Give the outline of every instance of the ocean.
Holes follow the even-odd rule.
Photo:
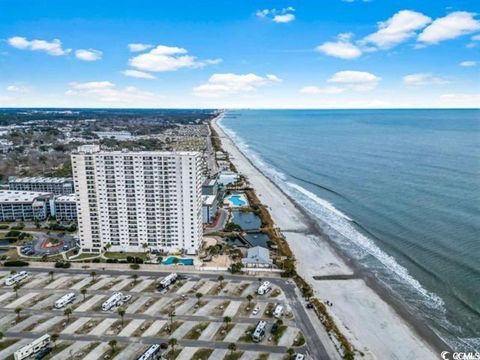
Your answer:
[[[465,351],[480,348],[480,110],[240,110],[226,112],[221,124],[255,165],[315,217],[339,248],[373,276],[383,288],[402,299],[412,313],[420,314],[434,331],[455,349]]]

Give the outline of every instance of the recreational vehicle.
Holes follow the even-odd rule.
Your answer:
[[[24,271],[21,271],[21,272],[14,274],[6,278],[4,283],[5,283],[6,286],[10,286],[18,283],[28,277],[28,272]]]
[[[122,293],[120,292],[116,292],[108,299],[102,304],[102,309],[103,311],[107,311],[111,309],[111,308],[115,306],[122,301],[124,297]]]
[[[259,295],[263,295],[270,291],[271,289],[271,285],[269,281],[266,281],[262,283],[257,290],[257,294]]]
[[[17,360],[22,360],[27,358],[34,354],[38,353],[39,352],[49,346],[51,342],[50,335],[46,334],[44,335],[16,351],[14,353],[14,359]]]
[[[254,331],[252,335],[252,338],[253,342],[259,342],[264,338],[266,330],[267,322],[262,320],[258,322]]]
[[[160,346],[159,344],[155,344],[151,346],[136,360],[156,360],[160,358]]]
[[[276,305],[276,306],[273,312],[273,316],[276,318],[279,318],[283,315],[283,311],[284,309],[282,305]]]
[[[175,283],[178,277],[179,276],[175,273],[171,273],[160,281],[158,286],[159,290],[162,290],[168,288],[171,284]]]
[[[71,292],[62,296],[61,298],[56,301],[54,306],[58,309],[62,308],[68,304],[73,302],[74,301],[76,296],[75,293]]]

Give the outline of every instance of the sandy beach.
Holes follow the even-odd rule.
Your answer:
[[[268,207],[273,219],[284,235],[296,257],[298,273],[313,286],[316,295],[319,299],[332,301],[333,306],[329,308],[339,327],[355,347],[365,354],[364,359],[438,359],[440,353],[423,339],[412,325],[408,322],[388,303],[374,291],[336,251],[322,235],[312,225],[312,220],[287,196],[252,164],[241,152],[219,125],[216,119],[211,124],[220,137],[223,149],[229,153],[230,159],[240,173],[244,175],[255,190],[262,203]],[[321,278],[315,281],[314,277]]]

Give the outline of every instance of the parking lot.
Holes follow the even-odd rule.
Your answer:
[[[166,274],[116,274],[112,271],[98,271],[94,275],[88,270],[55,270],[55,274],[49,274],[48,269],[25,269],[30,275],[16,292],[10,287],[4,285],[4,279],[11,274],[6,270],[0,272],[0,330],[5,336],[0,342],[0,359],[13,358],[12,354],[18,349],[44,334],[58,334],[52,353],[46,358],[57,359],[136,359],[152,344],[162,344],[166,348],[171,338],[177,339],[178,344],[164,349],[169,359],[226,359],[285,359],[287,348],[294,347],[299,353],[305,353],[304,324],[296,321],[298,311],[290,306],[299,303],[282,289],[283,278],[272,282],[272,290],[262,296],[256,293],[261,282],[255,278],[226,276],[223,280],[212,274],[187,274],[165,290],[159,292],[156,285]],[[102,304],[116,292],[122,292],[124,304],[118,304],[108,311],[101,311]],[[253,343],[251,334],[261,319],[267,322],[265,337],[259,343]],[[53,303],[69,292],[75,292],[75,300],[61,309],[56,309]],[[278,304],[283,308],[279,323],[272,313]],[[236,350],[229,349],[231,343],[236,343]],[[277,322],[275,332],[271,332],[272,325]],[[114,347],[111,343],[112,339],[118,341]]]

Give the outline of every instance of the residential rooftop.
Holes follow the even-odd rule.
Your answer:
[[[34,201],[40,197],[49,197],[53,194],[46,192],[36,192],[22,191],[4,190],[0,190],[0,203],[6,203],[10,202],[21,203],[29,203]]]

